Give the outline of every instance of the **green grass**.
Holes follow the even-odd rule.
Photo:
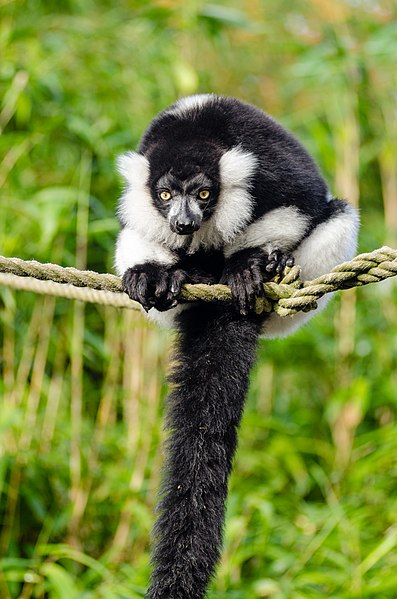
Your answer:
[[[111,272],[117,225],[114,213],[120,186],[114,167],[115,155],[135,146],[146,125],[157,112],[181,94],[210,91],[234,95],[262,106],[291,127],[315,156],[338,195],[360,202],[362,219],[361,250],[370,250],[386,242],[396,246],[397,235],[395,186],[397,162],[395,6],[386,2],[352,5],[342,2],[220,3],[161,1],[47,3],[38,0],[5,2],[0,6],[0,253]],[[145,322],[139,315],[125,311],[46,298],[0,288],[0,597],[6,599],[122,599],[143,597],[149,575],[150,532],[160,475],[163,401],[172,335]],[[312,323],[290,339],[262,342],[249,394],[230,491],[223,557],[209,599],[314,599],[318,597],[395,599],[397,584],[397,316],[394,280],[342,294]]]

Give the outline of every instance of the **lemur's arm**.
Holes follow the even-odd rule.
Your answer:
[[[229,244],[224,248],[225,264],[222,281],[231,287],[234,305],[242,315],[246,315],[255,308],[255,298],[263,294],[263,283],[271,279],[283,270],[286,265],[292,266],[294,262],[292,253],[305,235],[310,226],[310,217],[304,214],[295,207],[286,206],[273,209],[252,223]]]
[[[178,268],[176,254],[162,245],[151,240],[146,240],[139,232],[124,226],[119,235],[116,247],[115,264],[116,270],[122,278],[122,286],[124,291],[134,300],[139,302],[147,312],[152,306],[161,311],[176,307],[177,298],[180,293],[182,285],[187,279],[187,273],[182,269]]]
[[[176,257],[174,253],[163,245],[147,239],[140,233],[136,230],[126,226],[122,228],[118,236],[117,240],[115,256],[115,268],[118,274],[122,276],[128,268],[133,268],[141,264],[152,262],[167,266],[173,265],[176,261]]]
[[[263,290],[263,282],[270,279],[287,265],[298,264],[302,267],[302,276],[304,280],[311,279],[326,273],[338,264],[351,258],[355,253],[358,225],[358,217],[356,212],[348,203],[338,200],[330,200],[329,205],[329,216],[314,227],[310,218],[295,207],[281,207],[271,211],[247,227],[224,251],[226,260],[224,272],[222,279],[231,287],[235,305],[242,314],[247,314],[255,306],[255,299]],[[273,314],[266,327],[270,336],[287,334],[310,316],[300,314],[290,319],[281,319]],[[320,305],[325,306],[326,298]]]

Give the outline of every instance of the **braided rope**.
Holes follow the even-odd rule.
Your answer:
[[[36,293],[76,300],[81,300],[85,302],[112,306],[122,308],[138,309],[137,303],[131,301],[125,293],[103,290],[99,290],[87,287],[77,287],[71,284],[60,283],[49,280],[40,280],[32,277],[0,272],[0,285],[7,286],[18,290],[29,291]]]
[[[296,266],[286,269],[282,276],[278,276],[275,280],[264,284],[264,298],[257,299],[257,313],[274,311],[281,316],[292,315],[299,311],[309,311],[317,307],[317,301],[327,293],[380,281],[393,276],[397,275],[397,250],[385,246],[372,252],[359,255],[347,262],[340,264],[330,272],[319,277],[312,281],[302,282],[300,278],[300,267]],[[19,289],[73,299],[125,308],[139,309],[139,305],[128,298],[122,291],[120,278],[111,274],[101,274],[91,271],[81,271],[71,267],[64,267],[49,263],[44,264],[36,261],[25,261],[18,258],[7,258],[0,256],[0,284]],[[180,297],[185,301],[231,301],[231,290],[224,285],[185,284]]]

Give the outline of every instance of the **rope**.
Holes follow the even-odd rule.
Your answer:
[[[397,250],[385,246],[372,252],[359,255],[347,262],[340,264],[329,273],[323,275],[312,281],[302,282],[300,278],[300,266],[286,268],[283,274],[272,281],[264,284],[264,298],[258,298],[256,309],[258,313],[274,311],[281,316],[292,315],[299,311],[309,311],[317,307],[317,301],[327,293],[373,283],[397,275]],[[101,274],[91,271],[81,271],[71,267],[64,267],[49,263],[44,264],[36,261],[25,261],[18,258],[7,258],[0,256],[0,284],[14,288],[44,294],[125,308],[139,309],[139,305],[128,298],[121,288],[121,278],[111,274]],[[180,295],[183,301],[231,301],[231,290],[224,285],[185,284]]]
[[[0,285],[7,286],[18,290],[29,291],[37,293],[76,300],[81,300],[86,302],[112,306],[122,308],[138,309],[136,302],[132,302],[126,294],[122,292],[119,293],[111,291],[94,289],[87,287],[83,288],[68,284],[60,283],[49,280],[40,280],[32,277],[0,272]]]

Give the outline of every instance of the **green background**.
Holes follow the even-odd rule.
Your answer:
[[[397,248],[397,6],[393,0],[253,0],[207,3],[201,0],[111,1],[77,0],[0,1],[0,254],[111,272],[117,226],[114,212],[121,185],[114,168],[116,155],[136,146],[144,129],[157,112],[182,95],[206,92],[233,95],[262,107],[293,131],[313,154],[335,193],[361,207],[360,251],[369,251],[385,243]],[[0,598],[105,599],[142,598],[149,574],[149,539],[161,463],[162,413],[171,334],[146,323],[139,314],[14,291],[0,288],[1,405],[0,414]],[[337,296],[324,313],[290,339],[262,342],[247,403],[231,485],[223,557],[208,597],[237,599],[269,597],[273,599],[350,598],[354,597],[395,598],[397,593],[397,293],[394,279]]]

